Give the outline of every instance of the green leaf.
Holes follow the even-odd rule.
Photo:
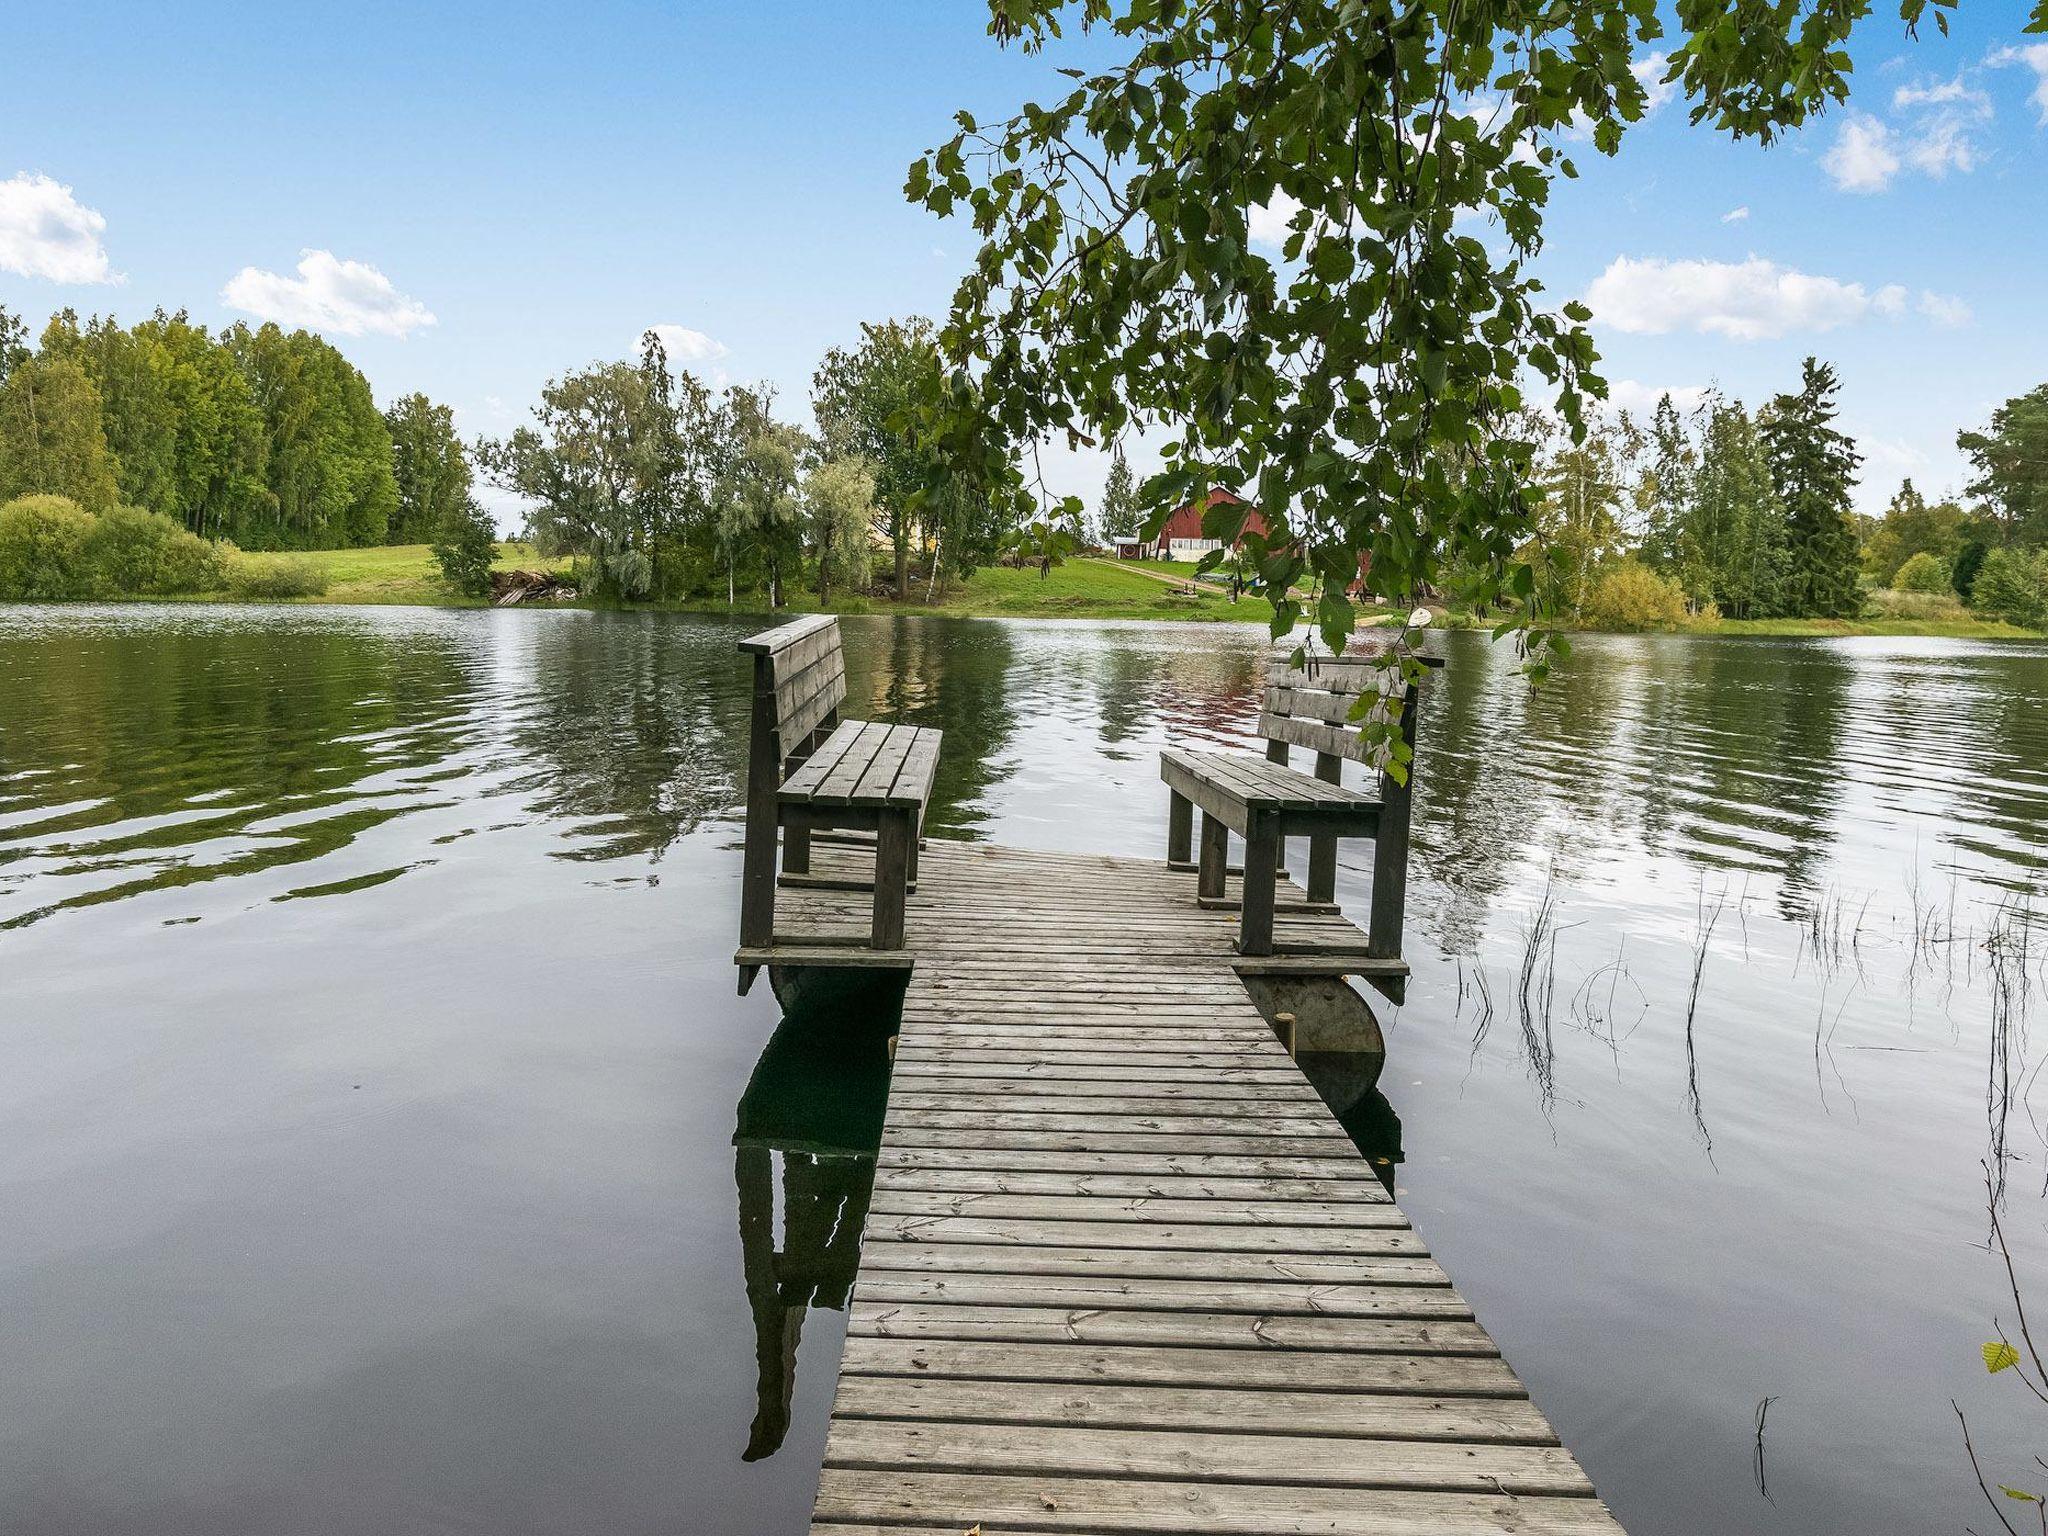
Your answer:
[[[2007,1498],[2020,1501],[2035,1503],[2042,1502],[2041,1496],[2000,1484],[2000,1490]]]
[[[1981,1351],[1987,1370],[1993,1374],[2018,1365],[2020,1358],[2017,1350],[2007,1342],[2002,1340],[1983,1343]]]

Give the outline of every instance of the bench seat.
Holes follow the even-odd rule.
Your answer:
[[[843,720],[779,788],[778,801],[784,806],[822,809],[844,807],[910,807],[921,811],[929,799],[936,770],[941,732],[925,727]]]
[[[1253,815],[1274,819],[1279,836],[1325,833],[1371,837],[1377,832],[1381,809],[1380,796],[1316,778],[1297,770],[1242,753],[1195,751],[1168,748],[1161,753],[1162,778],[1198,808],[1223,820],[1242,837]],[[1326,894],[1311,899],[1329,900]]]

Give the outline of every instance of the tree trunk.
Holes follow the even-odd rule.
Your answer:
[[[907,601],[908,563],[907,543],[903,529],[898,527],[895,543],[895,599],[900,603]]]

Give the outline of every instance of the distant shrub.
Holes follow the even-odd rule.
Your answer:
[[[1931,552],[1921,551],[1908,558],[1894,575],[1891,585],[1897,591],[1911,593],[1947,593],[1953,591],[1951,568],[1947,562]]]
[[[1966,621],[1972,616],[1953,591],[1929,592],[1912,592],[1893,589],[1879,589],[1868,594],[1870,611],[1875,617],[1914,621]]]
[[[1980,540],[1972,540],[1965,543],[1957,552],[1952,568],[1952,582],[1955,592],[1966,602],[1971,599],[1974,582],[1988,551],[1985,543]]]
[[[227,583],[228,555],[225,547],[200,538],[167,517],[132,507],[115,506],[99,515],[87,541],[87,554],[101,591],[120,595],[165,596],[217,591]]]
[[[1973,582],[1971,605],[1980,614],[2027,628],[2040,627],[2048,616],[2048,554],[2027,552],[2001,547],[1988,552]]]
[[[241,555],[229,564],[228,587],[234,596],[247,600],[277,600],[321,595],[327,590],[328,578],[318,562],[303,557],[253,556]]]
[[[0,506],[0,599],[36,601],[74,600],[100,595],[101,589],[89,550],[96,520],[71,499],[58,495],[29,494]]]
[[[1678,629],[1692,622],[1680,584],[1631,558],[1609,561],[1598,570],[1580,616],[1592,627],[1619,630]]]
[[[475,597],[488,596],[492,590],[491,569],[497,555],[495,522],[474,499],[446,509],[431,548],[447,584],[459,594]]]

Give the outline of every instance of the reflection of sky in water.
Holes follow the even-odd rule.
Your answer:
[[[507,1531],[564,1508],[608,1529],[674,1529],[678,1509],[748,1532],[795,1528],[808,1501],[837,1324],[813,1312],[785,1451],[744,1467],[759,1365],[734,1196],[733,1108],[774,1023],[772,1004],[730,998],[746,672],[732,648],[748,621],[620,614],[130,608],[0,610],[0,1050],[0,1226],[20,1236],[0,1265],[0,1418],[22,1427],[0,1467],[0,1507],[90,1512],[93,1529],[394,1529],[414,1498],[491,1511]],[[2006,1300],[1981,1246],[1993,999],[2011,974],[2048,837],[2048,651],[1953,642],[1581,639],[1550,685],[1532,693],[1481,636],[1457,634],[1425,703],[1407,1006],[1391,1016],[1387,1090],[1404,1125],[1403,1200],[1633,1531],[1927,1529],[1976,1518],[1946,1399],[1963,1401],[1993,1472],[2023,1475],[2031,1424],[1973,1352]],[[1165,835],[1157,747],[1247,740],[1263,636],[1253,627],[847,620],[850,709],[945,729],[934,830],[1036,846],[1158,854]],[[2025,1029],[2005,1036],[2008,1198],[2023,1270],[2048,1286],[2043,1154]],[[1755,1402],[1773,1393],[1771,1508],[1749,1486]],[[1363,913],[1367,853],[1345,850],[1339,896]],[[2036,1001],[2048,941],[2026,952]]]

